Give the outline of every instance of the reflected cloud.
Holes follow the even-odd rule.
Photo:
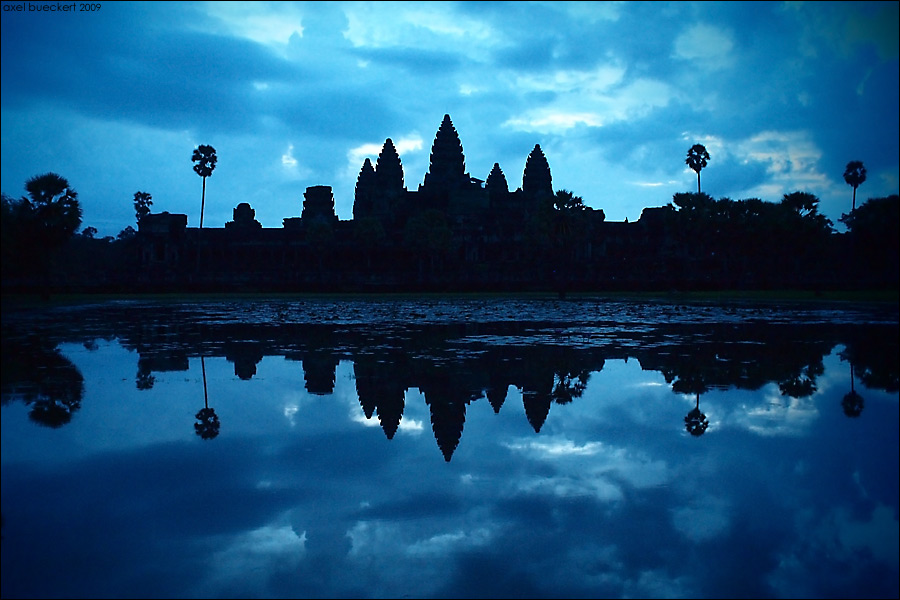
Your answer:
[[[198,584],[200,597],[225,597],[239,590],[243,593],[253,593],[265,598],[272,574],[282,571],[297,569],[306,554],[306,538],[305,533],[298,535],[289,524],[269,525],[240,534],[230,541],[223,544],[221,539],[217,541],[217,545],[224,545],[224,548],[213,553],[208,560],[208,574],[206,579]]]
[[[758,405],[754,407],[747,407],[742,411],[732,413],[730,417],[741,426],[757,434],[768,437],[778,436],[793,437],[800,437],[808,434],[810,427],[821,416],[813,396],[804,398],[795,398],[783,395],[775,390],[769,389]]]
[[[489,545],[494,537],[488,529],[481,528],[468,532],[462,531],[440,534],[416,542],[407,547],[406,551],[407,555],[419,557],[434,556],[446,556],[449,552],[464,549],[472,549]]]
[[[593,496],[603,501],[615,501],[623,498],[622,484],[626,483],[637,488],[656,487],[670,480],[669,468],[664,461],[656,460],[599,442],[591,442],[581,445],[565,439],[558,439],[547,442],[516,442],[505,444],[508,448],[527,457],[551,464],[558,474],[523,480],[518,484],[518,488],[526,492],[549,493],[559,497],[582,496]]]
[[[299,404],[285,404],[283,411],[284,416],[292,427],[296,425],[296,421],[295,417],[299,411]]]
[[[519,444],[507,444],[507,447],[514,450],[524,450],[534,456],[541,457],[550,457],[564,455],[593,455],[599,453],[603,448],[603,444],[599,442],[590,442],[580,446],[569,440],[559,440],[551,442],[527,442]]]
[[[732,509],[724,500],[710,497],[702,498],[697,504],[678,508],[672,511],[672,526],[692,542],[707,542],[726,534],[730,528]]]

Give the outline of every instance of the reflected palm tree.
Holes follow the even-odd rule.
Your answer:
[[[850,366],[851,371],[850,375],[851,391],[844,396],[842,402],[842,407],[846,416],[851,417],[859,417],[864,407],[864,401],[861,395],[854,390],[854,381],[855,377],[853,364],[851,361]]]
[[[40,344],[35,345],[11,343],[4,339],[3,354],[2,403],[6,404],[13,399],[20,398],[30,408],[29,417],[36,424],[56,429],[70,422],[76,411],[80,409],[85,388],[83,376],[77,367],[56,348],[49,349]]]
[[[818,361],[802,367],[799,373],[793,374],[787,379],[778,382],[779,388],[783,396],[789,396],[795,398],[804,398],[812,396],[817,390],[816,379],[824,373],[824,366],[821,361]]]
[[[590,373],[586,370],[575,371],[573,370],[567,370],[558,372],[554,375],[554,386],[551,395],[552,399],[558,404],[567,404],[582,396],[586,388]]]
[[[204,408],[199,410],[195,417],[197,421],[194,425],[196,434],[205,440],[212,439],[219,435],[220,422],[215,410],[209,407],[208,400],[207,386],[204,357],[201,355],[201,364],[204,392]]]
[[[143,391],[152,389],[155,382],[155,378],[152,374],[148,361],[142,358],[138,362],[138,371],[136,375],[136,389]]]
[[[700,393],[696,392],[696,406],[685,416],[684,420],[686,429],[692,436],[697,437],[701,436],[707,430],[709,423],[705,414],[700,411],[699,404]]]

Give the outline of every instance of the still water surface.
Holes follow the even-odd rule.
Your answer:
[[[475,597],[524,598],[631,597],[723,598],[898,597],[898,315],[896,306],[722,304],[600,300],[323,299],[186,303],[118,302],[3,314],[2,459],[2,597],[136,598]]]

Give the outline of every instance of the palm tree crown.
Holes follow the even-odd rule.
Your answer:
[[[44,243],[58,245],[71,236],[81,224],[82,212],[77,193],[65,178],[55,173],[47,173],[27,179],[25,187],[30,199],[27,203],[32,222],[38,228],[34,233],[40,236]]]
[[[852,161],[847,164],[844,174],[845,182],[853,188],[853,198],[852,209],[855,210],[856,198],[856,191],[857,187],[866,181],[866,169],[864,165],[861,161]]]
[[[205,201],[205,181],[207,177],[211,175],[216,166],[217,158],[215,149],[209,145],[201,145],[193,151],[192,162],[197,163],[193,166],[193,170],[203,179],[203,185],[200,222],[200,227],[202,230]]]
[[[217,157],[215,149],[211,146],[207,145],[201,145],[193,151],[192,162],[198,163],[193,166],[193,170],[200,176],[204,178],[210,176],[215,168],[217,161]]]

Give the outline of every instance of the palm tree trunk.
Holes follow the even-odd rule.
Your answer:
[[[698,194],[702,193],[701,192],[700,181],[700,173],[698,170],[697,174],[698,180]]]
[[[205,203],[205,183],[206,177],[203,177],[202,180],[203,184],[202,185],[202,196],[201,207],[200,226],[201,230],[203,226],[203,219]]]
[[[208,403],[207,382],[206,377],[205,362],[204,357],[205,356],[201,355],[201,365],[203,382],[204,390],[204,400],[205,408],[209,409]]]
[[[854,186],[853,189],[852,209],[853,210],[855,211],[856,197],[856,186]]]

